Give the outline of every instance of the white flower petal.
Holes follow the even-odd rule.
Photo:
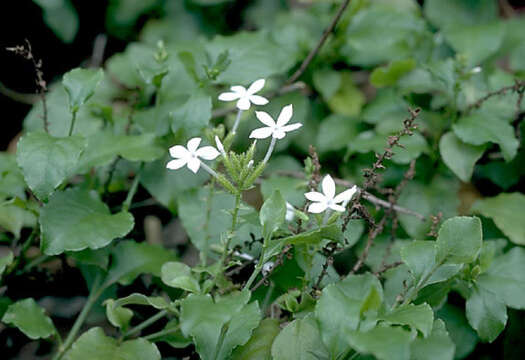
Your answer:
[[[249,98],[250,102],[256,105],[266,105],[269,101],[265,97],[257,95],[250,95]]]
[[[248,110],[250,107],[250,102],[248,97],[241,97],[238,102],[237,101],[236,107],[241,110]]]
[[[174,159],[176,160],[172,160],[167,163],[166,167],[169,169],[175,170],[181,168],[186,165],[187,161],[188,160],[182,159]]]
[[[187,148],[189,152],[194,153],[198,148],[200,144],[202,138],[196,137],[191,139],[187,142]]]
[[[276,125],[274,120],[273,119],[268,113],[261,111],[256,111],[255,113],[258,120],[269,127],[273,127]]]
[[[293,123],[295,124],[286,125],[281,127],[280,130],[284,131],[285,132],[289,132],[297,129],[301,127],[302,125],[302,123]]]
[[[259,91],[264,87],[265,83],[265,79],[259,79],[257,80],[251,84],[247,90],[247,93],[251,95],[254,94]]]
[[[332,204],[328,206],[333,210],[340,212],[344,212],[345,211],[345,207],[344,207],[340,205],[335,204]]]
[[[246,93],[246,88],[242,87],[244,86],[237,85],[235,86],[231,86],[231,88],[230,88],[233,92],[238,94],[238,97],[241,97],[245,95]]]
[[[311,191],[313,192],[308,192],[303,195],[308,199],[308,200],[316,202],[325,202],[326,200],[326,198],[324,194],[317,192]]]
[[[218,136],[216,134],[215,138],[215,142],[218,150],[223,154],[225,154],[225,150],[223,145]]]
[[[172,157],[180,159],[184,159],[188,157],[189,156],[189,152],[188,151],[184,146],[180,145],[176,145],[174,146],[169,148],[169,152]]]
[[[236,100],[240,98],[240,96],[238,93],[232,92],[224,92],[226,93],[221,93],[218,98],[221,101],[231,101]]]
[[[337,204],[343,202],[347,202],[351,200],[353,196],[356,192],[357,191],[357,187],[355,184],[353,187],[344,191],[336,196],[335,197],[333,202]]]
[[[219,156],[220,154],[218,150],[211,146],[204,146],[196,151],[197,156],[206,160],[212,160]]]
[[[199,159],[197,158],[190,158],[187,163],[188,168],[193,172],[196,173],[199,169],[201,164]]]
[[[274,129],[272,136],[277,139],[283,139],[286,135],[286,133],[280,129],[276,129],[275,131]]]
[[[273,131],[272,130],[270,127],[262,127],[264,128],[259,128],[252,131],[250,135],[250,138],[264,139],[269,137],[272,136]]]
[[[281,110],[281,111],[277,120],[277,126],[283,126],[288,123],[291,118],[293,114],[293,105],[291,104],[286,106]]]
[[[326,210],[327,208],[327,204],[323,202],[324,203],[317,203],[317,202],[309,205],[307,211],[311,213],[320,213]]]
[[[335,183],[331,176],[327,175],[323,178],[322,183],[322,190],[327,199],[333,199],[335,195]]]

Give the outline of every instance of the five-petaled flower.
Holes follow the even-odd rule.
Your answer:
[[[354,185],[353,187],[335,196],[335,183],[330,175],[326,175],[322,181],[322,193],[316,192],[309,192],[304,194],[306,198],[312,202],[308,208],[308,212],[313,213],[319,213],[323,212],[328,208],[340,212],[345,211],[345,206],[339,205],[341,203],[346,204],[353,196],[357,190],[357,186]]]
[[[222,101],[231,101],[238,100],[236,106],[240,110],[248,110],[252,103],[256,105],[265,105],[269,102],[267,99],[261,96],[255,94],[263,88],[265,84],[265,79],[258,79],[250,85],[247,90],[245,87],[239,85],[230,87],[231,92],[226,92],[219,95],[218,99]]]
[[[189,169],[195,173],[199,170],[201,163],[200,158],[207,160],[212,160],[221,154],[212,146],[205,146],[199,149],[201,138],[196,137],[189,140],[187,143],[186,147],[179,145],[174,146],[169,149],[170,155],[175,159],[168,162],[166,166],[169,169],[178,169],[186,165]]]
[[[281,139],[285,137],[286,133],[298,129],[303,125],[301,123],[297,123],[286,125],[290,120],[293,114],[293,107],[291,104],[284,107],[281,111],[278,118],[276,123],[271,116],[265,112],[260,111],[256,111],[256,116],[261,122],[268,127],[259,128],[252,131],[249,138],[263,139],[271,136],[277,139]]]

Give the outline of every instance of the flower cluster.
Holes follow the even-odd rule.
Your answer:
[[[189,140],[185,147],[181,145],[175,145],[169,149],[169,153],[175,159],[168,162],[166,168],[176,170],[186,166],[195,174],[201,167],[217,179],[227,188],[231,190],[231,184],[201,160],[215,160],[220,154],[224,158],[226,167],[231,166],[224,146],[219,137],[215,136],[215,142],[216,148],[212,146],[204,146],[199,148],[202,139],[197,137]],[[257,110],[255,114],[258,120],[266,126],[252,130],[249,137],[256,139],[252,145],[252,156],[257,139],[272,138],[267,153],[262,161],[260,169],[264,167],[273,151],[277,140],[283,139],[287,133],[298,129],[303,125],[299,123],[288,124],[293,115],[293,104],[282,107],[276,122],[267,112]],[[326,175],[321,183],[322,193],[313,191],[304,194],[306,198],[312,202],[306,210],[311,213],[319,213],[332,210],[342,212],[357,190],[355,186],[335,196],[335,183],[330,175]],[[238,115],[231,132],[234,136],[239,120],[241,112],[250,108],[251,104],[258,105],[264,105],[268,103],[268,99],[255,94],[265,86],[265,79],[259,79],[252,83],[247,89],[239,85],[230,87],[231,92],[220,93],[218,99],[222,101],[237,101]],[[296,210],[291,204],[287,203],[287,210],[286,217],[287,221],[292,221]],[[253,165],[253,159],[249,159],[245,166],[249,171]]]

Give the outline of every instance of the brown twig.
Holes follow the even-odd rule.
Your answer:
[[[427,232],[427,236],[437,238],[438,235],[437,230],[441,221],[443,214],[442,212],[438,212],[438,214],[436,215],[430,215],[431,225],[431,227],[428,233]]]
[[[26,47],[24,45],[20,45],[13,47],[9,47],[5,49],[25,58],[26,60],[30,60],[32,63],[36,74],[35,83],[37,87],[37,92],[42,100],[43,110],[43,115],[44,129],[48,134],[49,132],[48,113],[46,100],[47,84],[43,77],[42,64],[42,59],[35,59],[32,50],[31,44],[28,39],[25,39]]]
[[[494,91],[488,93],[473,103],[467,106],[465,113],[469,114],[472,110],[480,108],[484,102],[493,97],[506,94],[508,91],[520,93],[523,93],[525,86],[525,81],[515,79],[515,83],[512,85],[506,86]],[[519,100],[519,105],[521,105],[521,100]]]
[[[396,261],[396,262],[389,264],[383,264],[381,268],[373,274],[376,276],[380,276],[385,272],[391,269],[401,265],[404,264],[402,261]]]
[[[264,274],[260,280],[249,290],[253,292],[257,289],[262,285],[266,283],[271,274],[275,271],[276,268],[284,263],[284,257],[287,256],[292,247],[291,245],[286,245],[283,249],[278,256],[272,267],[268,272]]]

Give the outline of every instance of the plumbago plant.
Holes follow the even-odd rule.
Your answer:
[[[211,25],[200,28],[192,11],[207,20],[209,4],[185,8],[182,1],[157,4],[166,17],[146,22],[139,41],[109,58],[102,67],[73,69],[48,86],[43,79],[44,67],[28,43],[7,49],[34,63],[40,99],[24,120],[24,131],[14,153],[0,154],[0,221],[2,242],[0,308],[3,353],[14,356],[25,343],[39,344],[39,353],[54,360],[111,359],[451,359],[493,353],[495,358],[519,358],[519,351],[506,346],[520,340],[525,300],[525,244],[523,178],[524,57],[523,18],[500,19],[496,1],[427,0],[422,7],[411,0],[326,2],[287,11],[279,1],[262,1],[251,4],[244,20],[258,30],[208,38]],[[118,27],[121,34],[133,31],[129,19]],[[136,19],[155,5],[136,9]]]

